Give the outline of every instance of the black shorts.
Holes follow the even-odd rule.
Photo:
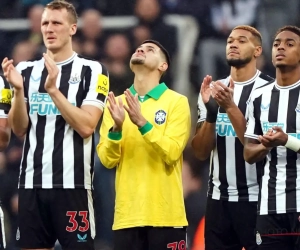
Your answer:
[[[262,215],[258,215],[257,220],[257,242],[259,245],[259,250],[293,250],[300,249],[300,212],[296,213],[276,214]]]
[[[4,222],[4,214],[2,209],[0,205],[0,250],[5,249],[6,247],[5,229]]]
[[[114,232],[114,250],[162,250],[186,250],[186,227],[181,228],[167,227],[150,227],[138,227],[116,230]]]
[[[205,250],[241,250],[243,247],[247,250],[251,250],[258,249],[255,238],[255,234],[257,211],[257,202],[248,202],[244,201],[236,202],[231,202],[219,200],[214,200],[208,196],[205,219]]]
[[[28,249],[45,248],[52,248],[57,239],[64,250],[94,250],[95,225],[93,203],[91,190],[79,189],[19,189],[19,217],[18,228],[16,238],[19,247]]]

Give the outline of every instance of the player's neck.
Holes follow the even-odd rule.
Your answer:
[[[300,80],[300,67],[295,68],[291,68],[285,67],[287,68],[276,68],[276,80],[278,85],[281,86],[288,86],[292,85]]]
[[[73,49],[71,48],[73,47],[67,47],[69,48],[60,49],[62,50],[53,51],[47,50],[47,54],[56,62],[62,62],[70,58],[74,53]]]
[[[249,63],[243,67],[238,68],[236,67],[231,67],[231,70],[230,75],[233,80],[233,81],[238,82],[244,82],[249,80],[254,77],[257,72],[257,69],[255,65]]]
[[[135,73],[134,82],[134,87],[139,96],[143,96],[147,94],[150,90],[156,87],[159,83],[159,79],[157,75],[155,74],[149,74]]]

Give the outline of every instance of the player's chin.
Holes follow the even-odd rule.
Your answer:
[[[226,58],[228,62],[229,61],[234,60],[239,60],[240,58],[241,57],[237,54],[230,53],[232,54],[228,54]]]
[[[60,47],[56,44],[54,44],[52,43],[53,44],[46,43],[45,46],[48,50],[55,50],[59,48]]]
[[[274,65],[275,65],[276,68],[279,68],[289,66],[289,64],[283,61],[275,61]]]
[[[132,66],[133,65],[140,65],[144,64],[144,60],[145,62],[144,58],[143,58],[136,57],[132,58],[130,62]]]

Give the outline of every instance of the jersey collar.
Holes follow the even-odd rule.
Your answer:
[[[143,101],[145,101],[150,98],[152,98],[156,100],[158,100],[160,97],[168,88],[165,84],[166,83],[162,82],[148,92],[145,96]],[[137,93],[133,85],[129,88],[130,90],[130,91],[134,96]],[[141,101],[140,97],[139,100]]]

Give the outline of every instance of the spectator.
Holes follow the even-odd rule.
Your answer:
[[[83,12],[81,16],[82,21],[82,25],[81,29],[77,32],[76,37],[81,45],[81,51],[82,55],[90,58],[97,59],[102,59],[103,55],[103,51],[104,39],[102,24],[102,16],[100,12],[94,9],[88,9]]]
[[[102,1],[97,1],[97,9],[101,10],[102,13],[106,16],[106,15],[113,16],[124,16],[133,15],[134,13],[134,7],[136,0],[100,0]]]
[[[29,28],[30,29],[19,32],[18,33],[15,38],[13,44],[14,45],[21,41],[27,40],[32,43],[32,44],[37,46],[37,50],[41,53],[44,51],[43,38],[42,39],[41,28],[41,20],[44,9],[44,5],[34,5],[29,9],[27,17],[28,17],[29,24]]]
[[[29,12],[32,7],[32,6],[39,5],[44,6],[50,2],[52,0],[21,0],[20,3],[20,4],[22,8],[21,12],[23,16],[27,16],[28,14],[28,10]]]
[[[16,64],[22,61],[26,61],[35,59],[37,56],[37,46],[28,40],[26,41],[21,41],[18,43],[17,43],[12,52],[12,57],[14,61]]]
[[[105,57],[103,61],[107,68],[110,73],[111,91],[113,91],[115,95],[120,95],[128,88],[132,85],[133,81],[133,76],[132,72],[129,67],[128,60],[130,59],[131,51],[130,44],[128,38],[124,34],[118,33],[110,36],[107,40],[104,47],[105,49]]]
[[[158,41],[169,51],[171,60],[171,62],[173,58],[177,51],[177,35],[176,28],[172,26],[165,24],[163,17],[164,17],[161,10],[161,6],[158,0],[137,0],[135,7],[135,14],[139,21],[138,25],[131,30],[133,38],[135,49],[141,42],[150,38]],[[169,71],[163,76],[162,81],[166,82],[169,87],[171,87],[172,81],[170,71]],[[172,63],[170,66],[172,67]]]
[[[255,26],[256,17],[256,12],[258,4],[258,0],[212,0],[210,4],[208,11],[209,16],[207,20],[210,22],[203,21],[203,25],[201,28],[201,33],[199,49],[199,60],[200,80],[204,78],[205,75],[211,75],[214,79],[221,78],[228,72],[229,68],[226,63],[226,56],[225,52],[226,40],[232,28],[241,24]]]

